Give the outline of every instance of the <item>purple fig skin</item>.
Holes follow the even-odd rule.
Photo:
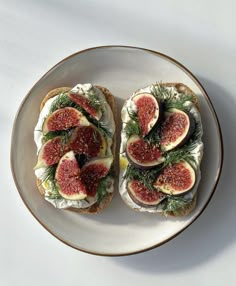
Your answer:
[[[164,107],[163,103],[159,100],[157,98],[157,100],[159,107],[159,117],[155,125],[155,126],[163,121],[164,117]]]
[[[192,114],[190,113],[185,113],[188,115],[189,119],[189,130],[186,136],[182,142],[180,142],[180,144],[176,147],[180,147],[187,143],[188,140],[190,139],[194,132],[196,127],[196,122]]]

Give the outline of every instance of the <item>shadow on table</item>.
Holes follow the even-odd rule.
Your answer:
[[[232,135],[234,129],[233,124],[235,124],[235,113],[233,100],[229,93],[225,90],[221,86],[206,79],[200,78],[201,82],[208,93],[212,101],[217,112],[223,133],[225,154],[224,159],[224,165],[219,184],[211,202],[205,211],[195,223],[173,240],[162,246],[151,251],[126,257],[107,258],[116,263],[122,265],[123,267],[136,269],[140,271],[151,273],[165,273],[183,270],[197,266],[219,255],[226,248],[230,247],[235,240],[236,235],[235,218],[235,207],[233,202],[236,202],[236,191],[235,193],[236,179],[235,170],[233,167],[235,160],[235,150],[236,142]]]

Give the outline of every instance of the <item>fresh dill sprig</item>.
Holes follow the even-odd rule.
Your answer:
[[[41,180],[43,182],[44,182],[48,180],[53,181],[55,180],[55,176],[57,165],[58,164],[53,164],[55,165],[48,166],[45,168],[43,176]]]
[[[155,168],[147,170],[142,170],[130,164],[129,164],[124,175],[123,179],[126,179],[133,180],[133,179],[141,181],[147,188],[151,190],[155,190],[155,188],[153,186],[155,179],[160,171],[160,169],[159,168]]]
[[[187,94],[181,93],[180,96],[177,97],[178,94],[170,89],[160,84],[156,84],[158,85],[152,85],[151,89],[151,93],[163,104],[164,110],[168,110],[174,108],[182,110],[187,112],[188,110],[189,112],[189,106],[185,103],[190,101],[193,102],[194,98],[191,94]]]
[[[54,138],[55,137],[60,136],[62,139],[62,144],[66,145],[71,135],[71,130],[61,130],[59,131],[49,131],[48,133],[44,134],[43,135],[42,140],[43,144],[47,142],[49,140]]]
[[[108,180],[107,179],[109,178],[110,174],[107,175],[107,176],[101,179],[98,185],[97,192],[97,194],[98,202],[102,202],[101,201],[104,197],[105,196],[107,195]]]
[[[130,118],[130,120],[129,121],[125,123],[124,131],[126,135],[128,138],[133,135],[140,135],[141,133],[141,129],[138,118],[137,112],[133,111],[130,111],[127,107],[127,112]]]
[[[55,164],[51,166],[47,166],[45,169],[43,176],[41,180],[41,184],[48,182],[46,183],[50,184],[51,189],[50,190],[50,194],[46,196],[51,199],[56,199],[61,198],[61,196],[58,191],[58,187],[56,183],[55,176],[57,165],[58,164]]]
[[[45,134],[43,134],[42,141],[43,144],[52,139],[55,137],[60,135],[60,132],[55,131],[53,132],[49,131],[51,132],[49,132]]]
[[[144,138],[144,140],[150,143],[151,144],[155,145],[160,146],[161,140],[160,127],[161,126],[158,125],[154,126],[151,130]]]
[[[72,133],[68,130],[69,131],[63,131],[60,136],[62,137],[62,144],[65,145],[67,144],[70,138]]]
[[[57,185],[56,187],[52,189],[50,194],[46,196],[48,197],[46,198],[53,199],[60,199],[63,197],[59,194],[58,190]]]
[[[127,112],[131,120],[133,120],[133,121],[138,123],[139,121],[137,112],[136,112],[132,110],[130,111],[127,107]]]
[[[173,99],[174,96],[172,92],[170,91],[172,90],[167,89],[167,88],[160,84],[155,84],[157,85],[152,85],[151,88],[151,92],[159,101],[164,102],[169,101],[167,100]]]
[[[184,94],[178,99],[173,99],[166,101],[164,105],[165,105],[165,109],[167,110],[175,108],[187,112],[190,110],[190,106],[185,103],[193,100],[193,96],[189,94]]]
[[[128,138],[133,135],[137,135],[135,134],[139,135],[141,134],[141,130],[139,124],[135,121],[131,120],[127,122],[124,128],[124,131],[126,135]]]
[[[60,93],[57,98],[52,102],[49,112],[50,114],[61,108],[68,107],[73,107],[79,110],[80,111],[82,111],[82,108],[74,103],[68,96],[67,93]]]
[[[101,108],[101,103],[95,91],[91,89],[88,93],[88,96],[89,102],[93,108],[97,111]]]
[[[177,163],[184,160],[188,162],[190,164],[194,166],[196,166],[196,162],[192,154],[191,155],[191,151],[195,149],[197,145],[197,142],[189,142],[191,143],[187,144],[180,148],[175,150],[170,151],[167,153],[166,154],[166,159],[163,164],[162,167],[162,169],[167,166],[174,163]]]
[[[162,207],[164,215],[168,215],[170,212],[177,216],[181,214],[182,210],[186,209],[192,202],[192,200],[191,199],[187,199],[182,196],[172,196],[168,195],[166,199],[163,202],[163,207]]]

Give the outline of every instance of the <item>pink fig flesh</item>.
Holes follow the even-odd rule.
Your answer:
[[[43,144],[39,152],[38,156],[38,160],[36,165],[34,168],[34,169],[38,169],[39,168],[53,165],[57,163],[58,163],[62,156],[70,150],[69,146],[65,144],[63,144],[61,137],[57,136],[52,139],[48,140],[45,144]]]
[[[141,129],[142,135],[143,137],[147,135],[151,130],[157,122],[159,118],[159,114],[160,110],[158,102],[156,98],[151,94],[145,93],[146,94],[142,94],[136,95],[133,99],[137,108],[137,110],[138,118]]]
[[[80,125],[85,126],[89,125],[89,123],[85,116],[79,111],[77,109],[70,107],[67,107],[56,110],[52,114],[48,116],[44,122],[43,127],[43,132],[46,133],[50,131],[65,130]]]
[[[105,140],[100,133],[95,127],[91,125],[92,126],[80,126],[74,130],[74,132],[71,139],[70,145],[72,150],[77,154],[77,153],[84,154],[90,158],[92,158],[96,157],[102,153],[103,155],[105,154],[106,144]]]
[[[80,175],[80,169],[75,157],[73,151],[70,151],[63,156],[59,162],[58,167],[57,165],[56,175],[55,177],[59,188],[59,192],[63,198],[71,200],[79,200],[84,199],[87,195],[86,189],[81,180]]]
[[[145,168],[150,168],[159,164],[163,163],[164,159],[164,157],[162,157],[162,153],[159,148],[158,146],[151,144],[143,139],[137,135],[133,135],[128,139],[127,143],[126,152],[128,158],[130,162],[138,167]]]

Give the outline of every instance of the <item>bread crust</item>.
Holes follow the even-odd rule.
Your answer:
[[[107,207],[110,203],[113,197],[114,193],[114,191],[111,193],[109,193],[103,197],[103,198],[100,202],[96,202],[96,203],[87,208],[72,208],[74,207],[65,208],[65,210],[67,210],[75,212],[82,214],[96,214],[98,213]],[[115,99],[111,92],[106,88],[101,86],[96,86],[104,95],[108,104],[109,104],[113,113],[115,124],[116,122],[116,104]],[[41,111],[48,99],[52,98],[57,95],[61,93],[70,91],[72,87],[60,87],[50,91],[44,98],[41,103],[40,107],[40,111]],[[44,196],[45,192],[44,188],[43,188],[41,180],[37,178],[37,181],[36,179],[38,189],[42,196]],[[116,131],[113,138],[113,143],[111,147],[112,153],[114,158],[115,158],[116,150]],[[114,166],[114,169],[117,170],[116,166]]]
[[[159,84],[153,84],[156,86],[160,85],[164,87],[174,87],[176,88],[178,92],[180,92],[184,94],[188,94],[193,96],[193,102],[197,109],[199,110],[200,108],[199,101],[196,95],[189,87],[182,83],[163,83]],[[189,202],[184,209],[180,209],[178,210],[178,214],[174,214],[173,212],[167,212],[166,211],[165,216],[172,217],[181,217],[189,215],[195,208],[197,204],[197,191],[192,200],[192,201]],[[154,214],[164,215],[164,213],[162,212],[160,213],[158,212]],[[139,211],[138,209],[134,209],[130,206],[127,204],[132,210]],[[139,91],[138,89],[137,93]]]

